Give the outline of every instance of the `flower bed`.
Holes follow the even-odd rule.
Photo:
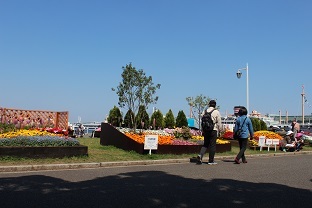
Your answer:
[[[61,158],[65,157],[82,156],[87,156],[88,154],[88,148],[89,147],[80,145],[78,146],[67,146],[45,147],[0,147],[0,157],[7,156],[21,157],[30,158]]]
[[[66,138],[55,136],[17,136],[19,137],[11,138],[1,138],[0,141],[0,146],[15,146],[13,147],[22,146],[22,147],[29,146],[38,146],[42,147],[53,146],[79,146],[80,144],[78,140],[73,138]]]
[[[275,132],[262,130],[263,131],[256,131],[254,134],[254,139],[258,141],[260,136],[264,136],[268,139],[277,139],[282,140],[283,138],[283,137],[276,133]]]
[[[112,145],[118,148],[129,151],[131,150],[135,151],[140,154],[146,154],[150,151],[144,149],[144,144],[134,140],[128,137],[128,136],[112,126],[106,123],[101,123],[101,128],[100,145]],[[191,145],[176,145],[171,143],[169,144],[162,143],[158,145],[158,150],[152,150],[152,153],[163,154],[187,154],[198,153],[202,145],[193,144]],[[220,152],[231,151],[231,146],[230,142],[225,144],[217,144],[217,151],[215,152]]]
[[[24,130],[19,130],[9,131],[5,133],[0,134],[0,157],[7,156],[23,157],[32,158],[57,158],[77,156],[88,155],[88,147],[80,145],[79,141],[73,138],[69,138],[57,132],[52,133],[44,130],[33,129],[33,130]]]

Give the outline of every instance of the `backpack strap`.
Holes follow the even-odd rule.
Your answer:
[[[242,130],[242,128],[247,118],[247,116],[246,116],[242,124],[242,126],[241,124],[238,130]]]
[[[216,124],[212,118],[211,113],[212,115],[212,112],[216,109],[211,110],[213,111],[208,112],[210,115],[213,122],[213,126],[214,125]]]
[[[212,112],[216,109],[214,109],[211,111],[206,113],[212,114]]]

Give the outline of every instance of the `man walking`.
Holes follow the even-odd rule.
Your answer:
[[[207,149],[209,150],[209,157],[208,164],[210,165],[214,165],[218,164],[214,161],[214,158],[216,150],[216,142],[218,134],[222,127],[221,121],[221,117],[220,113],[216,108],[216,102],[215,100],[211,100],[208,105],[207,109],[203,111],[202,116],[207,112],[207,113],[211,113],[211,117],[214,125],[212,130],[210,131],[203,131],[204,139],[204,143],[197,158],[197,164],[202,164],[202,160],[205,153],[206,153]]]

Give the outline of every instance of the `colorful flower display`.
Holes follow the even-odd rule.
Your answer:
[[[124,134],[128,137],[137,142],[141,144],[143,144],[145,141],[145,135],[155,135],[157,134],[152,134],[147,132],[145,133],[137,133],[125,132]],[[168,145],[173,144],[174,136],[172,135],[158,135],[158,144],[162,145],[166,144]]]
[[[183,135],[178,133],[182,130],[180,128],[176,129],[153,130],[138,130],[138,134],[130,131],[132,130],[123,128],[118,130],[122,132],[123,133],[128,137],[141,144],[145,143],[145,136],[148,135],[158,135],[158,144],[161,145],[197,145],[198,143],[199,142],[204,140],[204,138],[199,131],[193,130],[195,131],[190,131],[191,137],[189,140],[181,139],[179,136]],[[217,144],[225,144],[230,142],[226,141],[221,138],[217,138]]]
[[[35,129],[28,130],[24,129],[20,129],[22,130],[12,131],[5,133],[0,134],[0,138],[14,138],[20,136],[55,136],[55,133],[52,133],[45,130]]]
[[[260,135],[261,136],[265,136],[268,139],[277,139],[282,140],[283,138],[283,137],[276,133],[275,132],[262,130],[263,131],[258,131],[254,133],[254,138],[255,140],[259,140]]]
[[[4,133],[0,134],[0,146],[75,146],[79,145],[79,141],[78,140],[73,138],[69,138],[60,132],[56,131],[55,130],[50,132],[45,130],[46,129],[30,129],[32,130],[20,129],[22,130],[11,131]]]
[[[233,139],[233,131],[227,130],[226,130],[222,136],[223,140],[224,139],[230,140]]]

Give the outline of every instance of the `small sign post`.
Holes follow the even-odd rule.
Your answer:
[[[268,151],[270,151],[270,145],[272,145],[273,141],[272,139],[266,139],[266,144],[268,147]]]
[[[265,146],[265,138],[267,137],[263,136],[259,136],[258,146],[260,146],[260,151],[262,151],[262,147]]]
[[[278,144],[279,146],[279,139],[272,139],[272,144],[273,144],[275,148],[275,152],[276,152],[276,148]]]
[[[144,146],[144,150],[149,150],[149,154],[151,155],[151,150],[157,150],[158,148],[158,135],[146,135],[145,138]]]

